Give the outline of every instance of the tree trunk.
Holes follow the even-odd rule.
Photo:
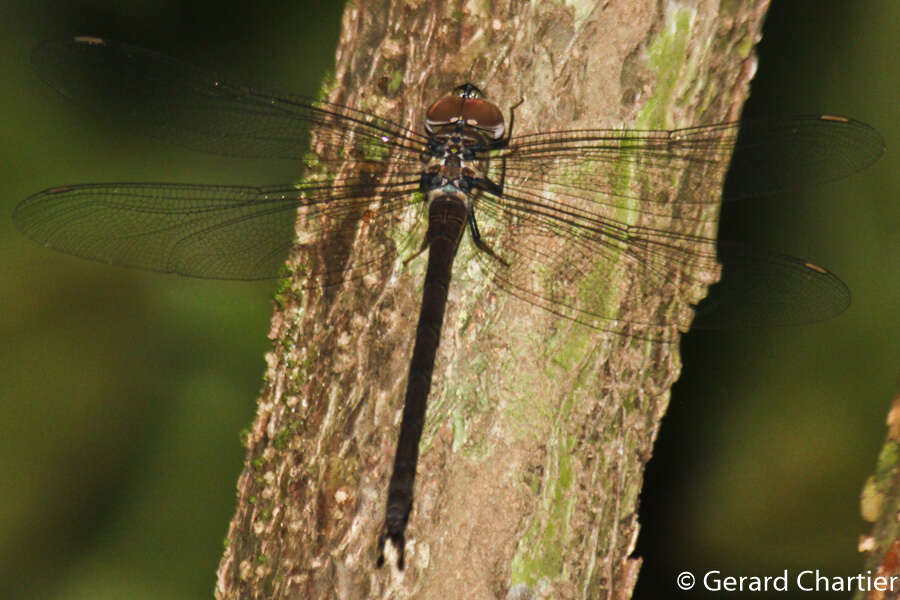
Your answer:
[[[871,534],[860,538],[859,551],[866,554],[865,569],[866,578],[854,596],[854,600],[862,600],[874,598],[881,600],[900,598],[900,524],[897,517],[900,512],[900,445],[900,394],[896,394],[886,419],[888,428],[885,442],[880,453],[875,471],[867,480],[861,494],[861,512],[864,519],[873,523]],[[885,592],[878,596],[877,591]]]
[[[636,579],[641,559],[631,557],[638,531],[637,509],[643,471],[680,367],[677,344],[643,342],[588,329],[496,291],[487,283],[455,272],[432,384],[409,528],[405,571],[375,567],[376,543],[382,522],[421,290],[424,260],[415,260],[407,268],[329,293],[301,290],[297,282],[281,296],[270,333],[274,343],[257,416],[247,440],[247,463],[238,484],[238,505],[218,575],[217,598],[628,598]],[[350,3],[345,13],[332,101],[369,111],[421,130],[425,106],[463,81],[472,81],[505,110],[521,98],[514,133],[602,127],[668,128],[736,119],[756,66],[752,55],[767,2],[628,1],[587,4],[500,1],[489,3],[383,1]],[[682,315],[706,290],[698,287],[636,300],[625,293],[621,315]],[[690,233],[715,236],[715,214],[694,213],[703,227]],[[717,181],[694,195],[721,193]],[[681,210],[716,212],[699,204]],[[627,291],[628,281],[608,282]]]

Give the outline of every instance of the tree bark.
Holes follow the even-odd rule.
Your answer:
[[[858,591],[853,598],[857,600],[871,599],[884,600],[900,598],[900,522],[897,517],[900,512],[900,393],[894,399],[886,419],[888,428],[885,442],[880,453],[875,471],[866,482],[861,495],[861,511],[863,518],[873,523],[872,532],[860,538],[859,551],[866,554],[865,567],[873,591]]]
[[[238,505],[218,575],[217,598],[629,598],[641,563],[632,554],[638,532],[637,509],[643,471],[680,367],[677,345],[643,342],[585,328],[500,293],[460,270],[458,257],[432,385],[409,529],[405,572],[374,566],[420,297],[424,262],[329,293],[302,290],[296,281],[281,296],[270,331],[274,342],[256,419],[248,436],[246,465],[238,483]],[[331,101],[369,111],[421,130],[425,106],[457,85],[471,80],[504,109],[523,98],[513,133],[601,127],[668,128],[737,119],[756,65],[753,54],[767,2],[663,1],[441,3],[434,0],[351,2],[345,13]],[[622,317],[651,314],[679,318],[706,292],[701,285],[639,299],[623,294]],[[687,233],[715,236],[716,209],[696,204],[679,214],[696,216],[701,228]],[[694,194],[720,194],[718,182]],[[609,283],[630,290],[627,280]]]

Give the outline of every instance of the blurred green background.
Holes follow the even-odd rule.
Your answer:
[[[203,155],[141,137],[66,102],[32,73],[28,55],[37,42],[79,34],[103,36],[159,50],[231,75],[237,80],[314,95],[325,70],[333,68],[341,7],[320,8],[318,3],[278,3],[88,0],[80,2],[20,1],[0,4],[3,145],[0,166],[4,183],[0,224],[0,329],[4,341],[0,351],[0,599],[209,599],[235,499],[235,486],[244,455],[238,433],[251,424],[262,379],[274,284],[200,281],[103,266],[46,250],[19,235],[8,218],[16,203],[39,190],[61,184],[100,181],[155,181],[248,184],[285,183],[297,178],[297,166],[287,161],[250,161]]]
[[[194,153],[135,136],[66,103],[30,72],[29,51],[40,40],[79,34],[104,36],[159,50],[248,82],[300,93],[315,93],[323,72],[332,66],[340,11],[306,3],[150,2],[22,2],[2,2],[2,161],[4,190],[0,223],[0,426],[0,599],[210,598],[243,456],[238,433],[251,423],[264,366],[273,283],[203,282],[107,267],[44,250],[17,234],[8,217],[16,203],[40,189],[62,184],[117,180],[263,184],[290,181],[298,174],[291,162],[237,160]],[[896,139],[898,3],[884,0],[860,3],[775,1],[766,31],[758,79],[749,111],[758,115],[827,112],[849,114],[870,122],[884,134],[890,150],[878,165],[847,180],[783,198],[748,203],[726,216],[729,235],[817,261],[839,273],[854,290],[854,306],[840,319],[812,327],[733,334],[693,334],[684,342],[685,368],[648,475],[639,552],[645,559],[638,598],[670,594],[677,571],[716,568],[736,574],[776,574],[785,568],[820,568],[829,574],[856,573],[860,564],[855,550],[857,535],[869,528],[858,519],[858,493],[882,442],[884,414],[896,387],[900,354],[900,213],[896,204],[898,161],[890,149]]]

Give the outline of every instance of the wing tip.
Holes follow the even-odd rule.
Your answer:
[[[106,45],[106,40],[102,38],[94,36],[73,36],[72,41],[76,43],[97,46]]]

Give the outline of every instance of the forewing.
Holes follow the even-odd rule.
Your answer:
[[[884,140],[880,133],[865,123],[845,117],[828,115],[813,115],[781,120],[758,121],[752,120],[741,123],[723,195],[724,200],[735,200],[770,195],[844,178],[875,163],[884,152]]]
[[[772,194],[845,177],[872,164],[884,153],[883,137],[867,124],[844,117],[820,115],[774,120],[751,120],[672,130],[578,130],[520,136],[512,140],[509,147],[500,154],[506,161],[507,175],[532,188],[538,182],[550,182],[560,194],[620,210],[668,215],[670,198],[664,191],[679,179],[688,191],[706,187],[711,182],[722,185],[729,174],[723,197],[726,201]],[[715,195],[686,193],[677,198],[680,204],[708,204],[720,201]],[[632,175],[638,167],[645,187],[634,188]]]
[[[392,151],[394,161],[416,161],[426,142],[424,137],[400,125],[364,112],[314,99],[268,91],[228,82],[215,75],[155,52],[100,38],[77,37],[66,40],[46,42],[35,49],[32,55],[33,67],[40,77],[65,97],[96,112],[122,118],[137,131],[185,147],[217,154],[246,157],[301,158],[308,154],[310,128],[315,127],[321,137],[320,160],[340,160],[356,156],[373,156]]]

